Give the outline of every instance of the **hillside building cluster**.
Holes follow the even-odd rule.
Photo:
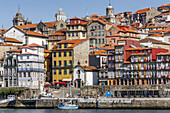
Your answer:
[[[157,8],[152,7],[138,10],[134,13],[128,11],[117,14],[114,14],[114,9],[110,3],[106,10],[106,15],[92,14],[94,15],[86,15],[82,18],[75,17],[71,18],[68,18],[61,8],[55,15],[55,20],[51,22],[46,22],[32,23],[28,18],[26,21],[19,10],[13,20],[13,26],[8,29],[0,28],[0,87],[28,87],[32,89],[38,89],[43,90],[45,83],[57,84],[61,82],[70,83],[75,87],[80,88],[89,85],[147,85],[170,84],[170,4],[160,6]]]

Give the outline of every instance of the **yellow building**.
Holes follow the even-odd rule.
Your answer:
[[[51,65],[51,59],[52,61],[51,56],[52,51],[51,51],[44,49],[44,67],[46,72],[46,76],[45,81],[47,82],[51,82],[52,80],[52,75],[51,70],[52,66]]]
[[[52,49],[52,74],[53,82],[70,82],[72,79],[72,71],[73,67],[79,63],[83,65],[88,65],[88,59],[89,45],[88,40],[84,39],[77,39],[75,40],[63,40],[57,43]],[[81,48],[82,47],[84,48]]]

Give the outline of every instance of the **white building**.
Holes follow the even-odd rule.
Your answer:
[[[83,86],[94,85],[98,85],[98,71],[96,67],[92,66],[83,66],[79,65],[75,67],[73,71],[73,83],[74,87],[81,88]]]
[[[33,43],[34,44],[30,44],[26,46],[24,46],[22,47],[22,51],[20,55],[18,55],[18,75],[19,87],[28,87],[34,89],[38,89],[43,90],[44,84],[44,70],[45,72],[44,65],[44,50],[43,46],[41,46],[37,44]]]
[[[22,30],[15,26],[12,26],[11,28],[6,31],[3,35],[4,35],[4,37],[12,38],[18,40],[19,42],[23,42],[22,43],[27,45],[32,43],[33,42],[42,46],[46,46],[47,45],[46,40],[47,39],[49,38],[39,33],[31,31]]]
[[[66,15],[63,11],[64,10],[60,8],[56,14],[55,13],[56,21],[64,20],[63,21],[65,22],[67,20],[67,16]]]

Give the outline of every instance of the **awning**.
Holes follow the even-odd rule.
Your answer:
[[[51,87],[51,85],[44,85],[44,87]]]
[[[71,79],[63,79],[63,81],[71,81]]]

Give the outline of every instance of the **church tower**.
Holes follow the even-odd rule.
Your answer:
[[[20,26],[25,25],[25,20],[20,11],[20,8],[19,8],[17,13],[15,17],[13,19],[13,25]]]
[[[111,2],[109,2],[109,5],[106,9],[106,15],[105,19],[109,22],[115,23],[114,9],[113,8],[111,5]]]
[[[55,14],[56,20],[57,21],[63,20],[65,22],[67,20],[67,16],[66,15],[63,11],[64,10],[60,8],[58,12]]]

